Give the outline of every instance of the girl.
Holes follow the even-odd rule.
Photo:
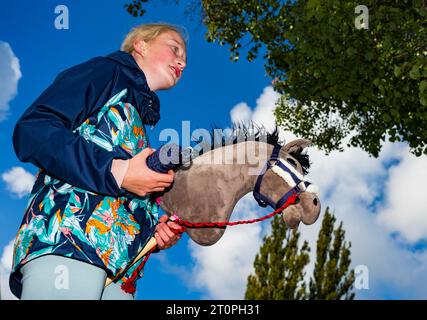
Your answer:
[[[179,80],[186,65],[186,49],[181,30],[169,24],[146,24],[133,28],[126,37],[120,50],[105,57],[97,57],[60,73],[55,80],[25,112],[16,125],[13,136],[15,152],[21,161],[30,162],[40,168],[15,242],[13,264],[10,282],[11,291],[20,299],[134,299],[135,283],[139,276],[139,264],[126,268],[154,233],[159,249],[165,249],[176,243],[179,238],[171,229],[179,229],[178,225],[167,221],[167,216],[158,217],[158,207],[149,194],[162,191],[173,183],[173,172],[162,174],[150,170],[146,165],[146,158],[152,153],[144,125],[154,125],[158,122],[160,102],[154,91],[169,89]],[[104,289],[106,277],[113,278],[117,281]]]

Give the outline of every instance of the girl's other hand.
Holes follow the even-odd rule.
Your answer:
[[[159,250],[163,250],[169,248],[177,243],[177,241],[181,238],[181,234],[179,231],[183,228],[178,224],[168,220],[168,215],[164,215],[160,217],[158,225],[156,227],[155,237],[157,244]],[[172,231],[173,228],[177,231]]]

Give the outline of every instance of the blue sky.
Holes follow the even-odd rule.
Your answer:
[[[53,80],[60,71],[96,56],[105,55],[118,49],[124,37],[131,27],[140,23],[163,21],[181,25],[187,28],[189,35],[188,50],[188,63],[182,81],[172,90],[158,92],[161,102],[161,120],[153,130],[147,129],[152,145],[156,147],[161,143],[158,139],[160,131],[165,128],[173,128],[181,133],[181,121],[186,120],[190,121],[192,130],[199,128],[209,128],[214,123],[222,127],[230,126],[229,109],[243,98],[253,102],[270,80],[264,76],[262,61],[248,63],[243,60],[237,63],[230,62],[227,48],[208,43],[204,39],[205,28],[196,20],[192,21],[183,15],[184,10],[183,6],[156,4],[147,6],[147,14],[142,18],[132,18],[123,7],[126,1],[92,1],[40,1],[36,5],[29,1],[16,1],[4,4],[0,14],[0,40],[9,44],[19,61],[22,77],[19,81],[17,96],[9,103],[9,115],[7,120],[0,122],[0,144],[3,150],[0,160],[0,171],[4,172],[14,166],[20,166],[34,175],[38,171],[33,165],[19,162],[14,153],[11,137],[14,125],[23,112],[34,100]],[[187,289],[159,264],[156,260],[151,258],[147,267],[148,271],[143,281],[139,282],[140,289],[138,297],[143,299],[151,298],[198,299],[201,293]],[[19,226],[26,203],[26,197],[19,198],[7,192],[4,184],[0,186],[0,200],[4,207],[0,215],[0,248],[4,247],[14,236]],[[54,26],[55,15],[54,10],[58,4],[66,5],[69,10],[69,30],[57,30]],[[184,246],[168,249],[168,258],[184,262],[188,258]]]
[[[174,89],[158,92],[161,102],[161,120],[153,130],[147,129],[152,145],[160,146],[159,135],[163,129],[172,128],[181,133],[182,121],[190,121],[192,130],[199,128],[209,128],[214,124],[226,128],[232,120],[255,120],[260,123],[273,124],[272,109],[278,96],[269,86],[271,79],[266,77],[261,58],[249,64],[243,57],[238,63],[230,61],[228,48],[206,42],[204,37],[205,29],[196,18],[192,20],[183,16],[184,7],[173,5],[165,6],[162,1],[151,1],[147,6],[147,14],[142,18],[132,18],[122,6],[128,1],[99,0],[84,1],[39,1],[36,7],[32,1],[20,0],[4,4],[0,13],[0,68],[8,62],[5,47],[10,48],[19,63],[20,78],[17,82],[16,95],[2,96],[2,92],[12,91],[4,79],[10,79],[0,70],[0,116],[6,112],[8,117],[0,117],[0,144],[2,148],[0,159],[0,201],[0,255],[6,256],[5,251],[16,233],[23,215],[28,195],[20,197],[10,187],[17,183],[7,178],[13,167],[20,167],[32,176],[38,171],[32,164],[18,162],[12,144],[12,133],[14,125],[23,112],[53,80],[60,71],[96,56],[105,55],[117,50],[124,37],[131,27],[144,22],[168,22],[185,26],[189,33],[187,66],[182,80]],[[313,163],[310,178],[320,186],[322,207],[331,206],[339,221],[343,221],[347,237],[352,243],[352,267],[366,266],[369,271],[369,286],[355,290],[359,299],[426,299],[427,291],[423,284],[427,281],[427,257],[425,242],[427,238],[427,200],[425,196],[426,159],[412,157],[406,145],[386,143],[379,159],[371,158],[359,149],[347,149],[343,152],[327,155],[314,148],[310,151]],[[148,261],[144,276],[138,283],[138,299],[239,299],[243,297],[245,283],[263,236],[269,231],[269,223],[265,223],[228,230],[219,244],[206,248],[197,246],[185,236],[175,247],[153,256]],[[235,218],[248,218],[250,211],[260,215],[269,211],[257,207],[250,195],[241,200],[235,210]],[[54,26],[56,6],[62,4],[69,8],[69,30],[57,30]],[[303,238],[309,241],[314,252],[316,238],[320,225],[320,221],[313,226],[302,226],[300,230]],[[294,138],[291,132],[281,132],[286,139]]]

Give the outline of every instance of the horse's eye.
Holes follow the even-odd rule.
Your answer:
[[[286,158],[287,162],[290,163],[293,167],[297,168],[297,163],[295,162],[296,161],[290,158]]]

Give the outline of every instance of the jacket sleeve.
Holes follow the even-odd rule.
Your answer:
[[[101,107],[112,95],[115,87],[114,78],[116,78],[114,65],[94,59],[69,69],[59,74],[55,80],[23,114],[16,124],[13,135],[13,145],[18,159],[23,162],[29,162],[40,168],[44,169],[47,173],[72,185],[100,194],[112,196],[119,196],[126,192],[119,187],[111,171],[112,162],[114,158],[126,159],[124,156],[110,152],[85,139],[72,131],[82,123],[97,107]]]

